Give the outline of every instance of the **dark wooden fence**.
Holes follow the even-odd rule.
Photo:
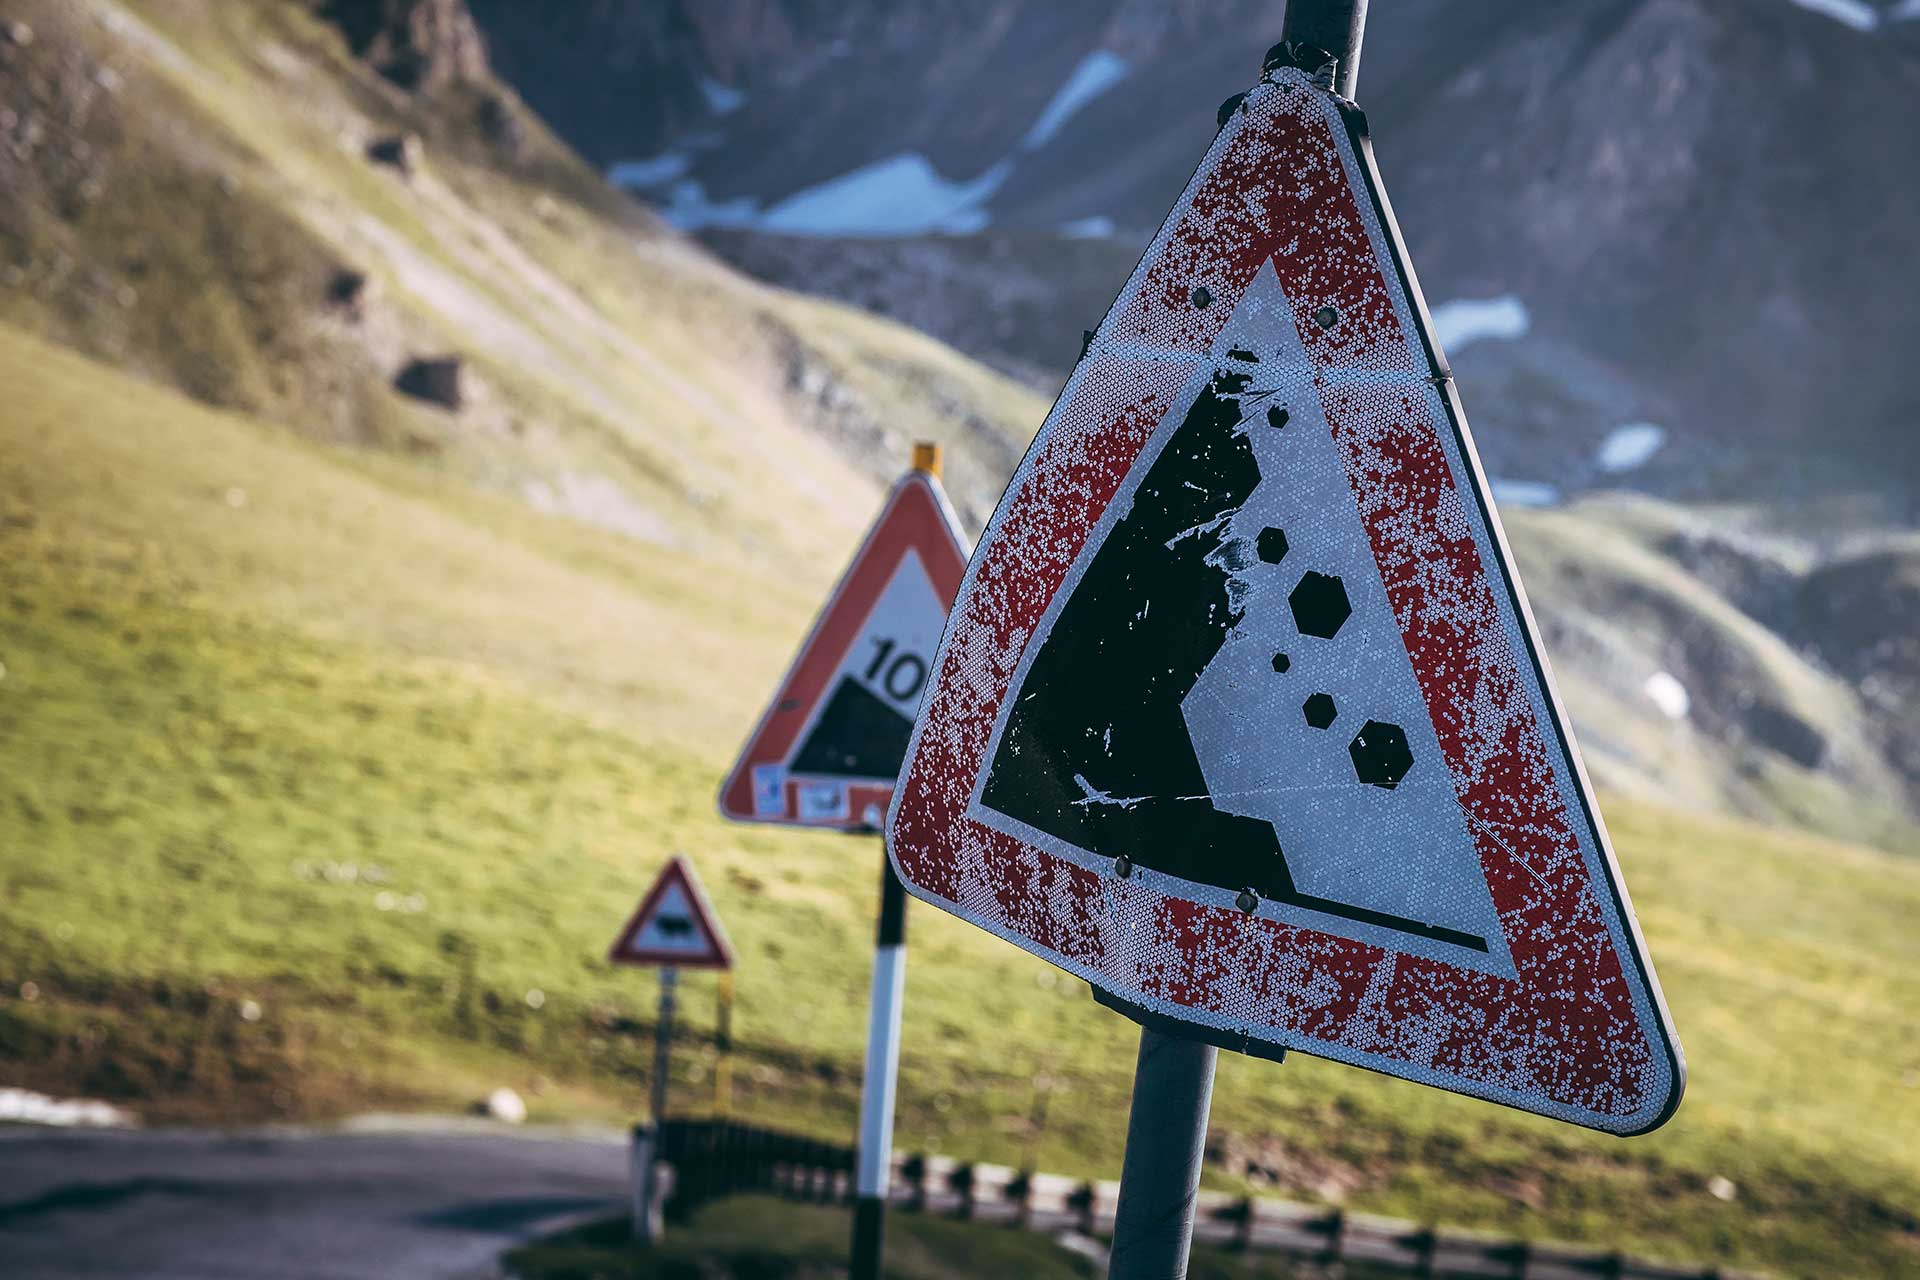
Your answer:
[[[1351,1260],[1424,1278],[1457,1277],[1463,1280],[1762,1280],[1757,1276],[1711,1266],[1659,1263],[1568,1245],[1517,1240],[1435,1228],[1405,1221],[1265,1198],[1203,1191],[1199,1197],[1195,1239],[1235,1250],[1276,1252],[1326,1263]],[[853,1199],[854,1149],[726,1121],[679,1120],[664,1125],[662,1157],[676,1169],[666,1213],[678,1218],[707,1201],[750,1190],[821,1203],[845,1203]],[[1118,1185],[916,1153],[896,1160],[891,1195],[896,1208],[1045,1231],[1074,1230],[1088,1236],[1108,1235],[1112,1230]]]

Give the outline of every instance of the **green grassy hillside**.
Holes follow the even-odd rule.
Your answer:
[[[347,444],[672,548],[695,543],[814,558],[857,524],[874,491],[900,469],[915,437],[955,442],[956,490],[979,515],[1042,413],[1036,397],[920,335],[859,313],[759,286],[723,267],[612,191],[497,82],[408,95],[351,57],[338,32],[293,0],[240,4],[201,0],[19,0],[7,13],[33,34],[29,42],[0,41],[0,107],[21,123],[0,208],[0,318],[212,403],[257,415],[312,439]],[[412,359],[447,354],[466,360],[467,401],[456,413],[395,394],[391,384]],[[412,173],[369,159],[371,144],[411,134],[421,140]],[[333,290],[349,274],[366,282],[350,307]],[[480,121],[506,117],[510,140]]]
[[[653,984],[600,959],[634,897],[670,851],[693,854],[739,944],[740,1109],[757,1118],[844,1138],[854,1108],[877,848],[873,840],[726,827],[712,815],[715,779],[832,569],[805,576],[722,552],[674,557],[383,458],[308,445],[269,425],[208,409],[10,331],[0,331],[0,734],[0,1070],[12,1082],[137,1100],[157,1119],[326,1114],[380,1106],[460,1106],[498,1082],[527,1093],[536,1118],[619,1118],[640,1106]],[[1214,1136],[1259,1149],[1284,1194],[1335,1197],[1369,1209],[1774,1265],[1791,1274],[1900,1274],[1914,1263],[1920,1162],[1911,1124],[1920,1095],[1920,867],[1911,860],[1617,801],[1607,811],[1692,1064],[1690,1093],[1676,1121],[1651,1138],[1610,1140],[1308,1059],[1222,1062]],[[901,1123],[903,1144],[1083,1174],[1117,1169],[1134,1031],[1069,982],[988,936],[925,910],[915,912]],[[677,1065],[678,1105],[708,1106],[712,986],[696,978],[688,995],[696,1037]],[[1034,1131],[1036,1076],[1065,1080]],[[1716,1174],[1739,1186],[1731,1204],[1708,1193]]]

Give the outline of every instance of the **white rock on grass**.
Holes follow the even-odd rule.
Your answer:
[[[1687,689],[1675,676],[1663,669],[1650,675],[1643,684],[1643,692],[1659,711],[1670,719],[1676,721],[1684,720],[1690,712],[1691,699]]]
[[[527,1109],[525,1103],[516,1092],[509,1088],[503,1087],[493,1090],[488,1096],[485,1104],[486,1114],[491,1118],[508,1124],[521,1124],[527,1119]]]
[[[38,1124],[60,1127],[135,1127],[140,1123],[136,1116],[103,1101],[87,1099],[62,1099],[19,1088],[0,1088],[0,1123]]]

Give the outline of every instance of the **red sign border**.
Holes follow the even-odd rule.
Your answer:
[[[1635,1008],[1633,1025],[1652,1055],[1663,1058],[1665,1093],[1658,1092],[1659,1076],[1648,1076],[1649,1089],[1637,1096],[1639,1104],[1623,1112],[1603,1111],[1593,1104],[1548,1093],[1554,1107],[1527,1105],[1517,1085],[1487,1082],[1483,1087],[1461,1067],[1449,1073],[1430,1067],[1427,1074],[1443,1077],[1425,1081],[1455,1091],[1623,1135],[1655,1129],[1674,1113],[1685,1087],[1685,1062],[1629,901],[1603,824],[1592,800],[1591,786],[1566,724],[1567,717],[1540,649],[1536,625],[1513,567],[1511,553],[1486,486],[1452,379],[1431,336],[1431,321],[1378,175],[1363,115],[1349,103],[1324,95],[1337,105],[1354,161],[1366,188],[1366,198],[1392,260],[1393,281],[1407,300],[1429,376],[1448,422],[1433,424],[1433,431],[1450,429],[1468,478],[1464,484],[1455,478],[1455,487],[1472,493],[1505,598],[1525,650],[1523,666],[1531,671],[1546,711],[1546,724],[1537,726],[1556,748],[1565,790],[1575,796],[1585,830],[1591,833],[1593,849],[1622,945],[1612,943],[1613,929],[1603,927],[1600,934],[1609,940],[1603,962],[1615,964],[1629,986],[1624,999]],[[1104,945],[1085,936],[1067,937],[1077,926],[1047,916],[1068,901],[1081,907],[1102,889],[1102,877],[1025,842],[981,826],[966,816],[964,802],[956,813],[946,799],[933,800],[928,788],[940,786],[921,777],[923,770],[938,767],[928,759],[927,723],[960,675],[953,649],[957,644],[970,650],[977,664],[980,649],[991,648],[996,641],[977,624],[971,632],[963,619],[964,600],[951,621],[938,664],[937,680],[929,689],[889,821],[889,854],[904,883],[916,896],[952,911],[1021,946],[1070,969],[1125,1003],[1139,993],[1109,985],[1090,959],[1076,965],[1068,953],[1078,950],[1090,957],[1105,957]],[[1015,536],[999,525],[1001,514],[1027,499],[1037,506],[1043,499],[1030,492],[1039,462],[1055,440],[1044,426],[999,506],[969,570],[965,587],[970,593],[983,572],[1004,576],[1011,570],[1003,558],[989,565],[1000,545]],[[955,833],[948,842],[954,852],[970,841],[990,847],[995,839],[1006,843],[994,871],[1005,883],[965,887],[953,875],[935,875],[937,880],[951,880],[951,895],[923,881],[939,864],[927,861],[942,838],[935,833],[942,823]],[[1154,279],[1156,271],[1169,278],[1168,259],[1176,256],[1175,246],[1162,235],[1157,237],[1102,326],[1101,338],[1111,329],[1124,338],[1132,334],[1119,323],[1124,309],[1157,288],[1174,301],[1178,287],[1170,278]],[[1364,1052],[1337,1041],[1313,1039],[1275,1027],[1248,1033],[1279,1047],[1325,1056],[1397,1075],[1411,1075],[1357,1059]],[[1119,438],[1127,434],[1125,418],[1107,418],[1096,443],[1108,462],[1120,456],[1122,477],[1151,431],[1151,421],[1142,432],[1138,421],[1131,424],[1137,440]],[[1202,184],[1224,161],[1225,151],[1217,161],[1211,151],[1167,221],[1169,230],[1193,210]],[[1084,477],[1056,482],[1087,505],[1086,527],[1097,522],[1111,495],[1099,496],[1092,481]],[[1004,653],[992,654],[997,669],[989,673],[974,670],[972,677],[994,682],[994,716],[1018,661],[1018,649],[1010,661]],[[1190,937],[1209,929],[1224,930],[1230,921],[1209,919],[1209,908],[1186,912],[1178,926]],[[1314,92],[1302,74],[1285,68],[1267,77],[1267,85],[1278,85],[1281,93]],[[1584,894],[1594,887],[1584,858],[1570,859],[1575,871],[1556,867],[1564,891],[1577,873],[1577,892]],[[979,746],[959,744],[947,720],[948,730],[934,752],[946,748],[949,768],[958,760],[951,752],[984,750],[990,732]],[[1242,1034],[1209,1023],[1193,1027],[1194,1037],[1216,1041],[1243,1041]],[[1251,254],[1255,269],[1271,257],[1281,233],[1273,232],[1257,254]],[[971,756],[964,763],[968,792],[984,762]],[[1016,920],[1013,897],[1024,897],[1027,914]],[[1477,571],[1490,590],[1495,574],[1481,564]],[[1000,915],[993,918],[988,899],[999,896]],[[1166,906],[1179,900],[1162,898],[1162,916],[1177,914]],[[1296,929],[1292,932],[1326,940],[1334,936]],[[1182,1003],[1162,992],[1153,1003]],[[1377,1060],[1398,1061],[1390,1055],[1364,1051]],[[1532,1087],[1546,1092],[1548,1082],[1534,1077]],[[1050,935],[1044,940],[1020,931],[1038,924],[1032,932]],[[1227,200],[1218,190],[1209,193],[1220,206]],[[1060,401],[1064,404],[1075,388],[1071,380]],[[1057,583],[1051,590],[1041,587],[1050,598],[1060,589]],[[1383,305],[1376,296],[1362,305]],[[1377,264],[1376,254],[1368,252],[1365,260]],[[1054,905],[1044,908],[1034,905],[1043,899]],[[1085,451],[1077,459],[1092,466]],[[1137,402],[1124,408],[1139,409],[1146,402]],[[1534,986],[1531,993],[1539,995],[1545,988]],[[1096,444],[1086,443],[1082,449],[1095,450]],[[1190,258],[1184,265],[1192,269],[1196,262]]]
[[[917,551],[936,595],[950,606],[965,572],[969,552],[952,507],[935,475],[912,469],[893,486],[879,514],[822,607],[717,794],[719,814],[731,821],[831,830],[869,830],[861,815],[872,807],[886,813],[894,785],[849,784],[846,820],[807,821],[799,817],[796,787],[806,779],[789,775],[782,780],[783,809],[780,816],[757,814],[752,801],[752,772],[755,767],[783,763],[792,753],[799,735],[828,691],[829,681],[908,550]]]
[[[690,862],[676,854],[669,861],[620,931],[608,954],[609,963],[626,966],[730,970],[734,967],[734,953],[730,942]],[[681,953],[631,949],[630,944],[650,920],[670,885],[679,882],[689,905],[716,950],[691,959]]]

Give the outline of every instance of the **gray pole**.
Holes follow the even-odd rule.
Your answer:
[[[1195,1204],[1201,1172],[1217,1053],[1212,1045],[1169,1037],[1143,1026],[1133,1091],[1108,1280],[1183,1280],[1187,1273]]]
[[[1339,61],[1332,89],[1344,98],[1354,99],[1368,0],[1288,0],[1282,31],[1282,42],[1308,45],[1325,51]]]
[[[668,966],[660,969],[660,992],[654,1063],[650,1088],[650,1127],[644,1134],[636,1130],[634,1148],[634,1200],[633,1229],[637,1240],[649,1244],[661,1235],[657,1173],[661,1149],[662,1127],[666,1115],[667,1089],[678,969]]]

